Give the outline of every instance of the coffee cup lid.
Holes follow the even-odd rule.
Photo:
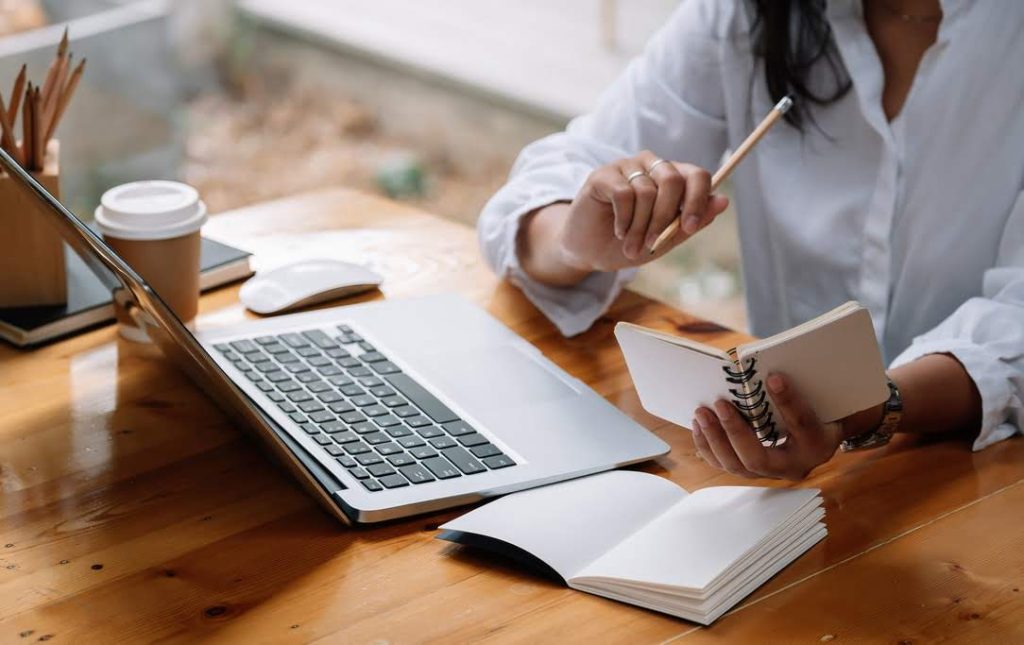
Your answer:
[[[170,181],[141,181],[121,185],[105,192],[95,212],[95,219],[102,233],[119,239],[134,240],[154,240],[174,238],[189,234],[199,229],[207,219],[206,206],[200,198],[197,190],[186,184]]]

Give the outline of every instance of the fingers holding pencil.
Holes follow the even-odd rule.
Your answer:
[[[716,190],[761,139],[781,118],[792,106],[792,99],[787,96],[778,102],[764,119],[747,138],[730,156],[712,178],[710,187],[711,191]],[[667,242],[677,236],[681,226],[686,230],[692,229],[693,233],[700,228],[701,222],[693,220],[691,216],[684,210],[681,217],[674,220],[658,237],[649,247],[650,254],[654,254]]]

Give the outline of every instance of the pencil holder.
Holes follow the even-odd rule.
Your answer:
[[[67,298],[66,270],[63,241],[42,205],[5,173],[0,175],[0,308],[65,304]],[[55,196],[59,198],[59,146],[56,140],[50,142],[42,171],[33,173],[36,179]]]

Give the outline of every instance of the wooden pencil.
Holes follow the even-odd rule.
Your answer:
[[[792,99],[787,96],[778,102],[763,120],[747,138],[730,156],[714,175],[711,182],[711,191],[716,190],[719,186],[733,171],[736,167],[770,129],[785,113],[792,105]],[[650,253],[654,254],[665,241],[672,238],[678,231],[680,227],[680,218],[677,217],[656,239],[650,248]]]
[[[57,77],[59,73],[59,69],[64,61],[69,44],[68,39],[68,28],[66,27],[55,57],[50,66],[46,75],[42,90],[43,101],[48,103],[57,83]]]
[[[62,93],[53,117],[47,125],[47,129],[44,139],[47,143],[53,137],[68,106],[77,88],[85,68],[86,63],[86,59],[83,58],[70,77],[65,88]]]
[[[34,92],[33,103],[33,132],[35,139],[33,143],[34,153],[34,159],[33,168],[38,171],[43,170],[45,162],[46,150],[46,142],[44,138],[45,133],[42,120],[42,102],[40,89],[36,87]]]
[[[0,129],[2,129],[2,133],[0,133],[0,145],[20,163],[16,140],[13,129],[12,123],[8,117],[8,113],[6,105],[4,102],[2,94],[0,94]]]
[[[21,154],[23,167],[30,169],[33,157],[33,150],[34,134],[32,130],[32,112],[31,105],[33,90],[31,82],[28,82],[26,89],[24,100],[22,102],[22,150]]]
[[[27,71],[27,64],[24,63],[16,79],[11,96],[11,101],[8,107],[7,118],[12,125],[16,122],[19,112],[21,101],[24,93]]]
[[[44,96],[42,105],[43,117],[42,124],[44,133],[48,132],[65,89],[68,78],[69,67],[72,61],[73,55],[69,54],[62,58],[57,71],[56,80],[49,96]]]

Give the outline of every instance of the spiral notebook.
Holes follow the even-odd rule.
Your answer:
[[[857,302],[849,302],[825,314],[780,334],[739,346],[728,352],[710,346],[629,323],[619,322],[615,332],[643,406],[650,413],[685,427],[690,427],[697,407],[711,405],[718,399],[731,400],[748,421],[763,443],[773,445],[784,440],[786,433],[785,421],[774,409],[762,379],[771,373],[783,373],[810,404],[822,422],[834,421],[883,402],[889,394],[881,355],[868,311]]]
[[[820,491],[813,489],[790,489],[737,486],[707,487],[690,493],[662,476],[633,471],[613,471],[507,495],[442,526],[438,538],[494,552],[564,581],[571,588],[709,625],[827,535]]]

